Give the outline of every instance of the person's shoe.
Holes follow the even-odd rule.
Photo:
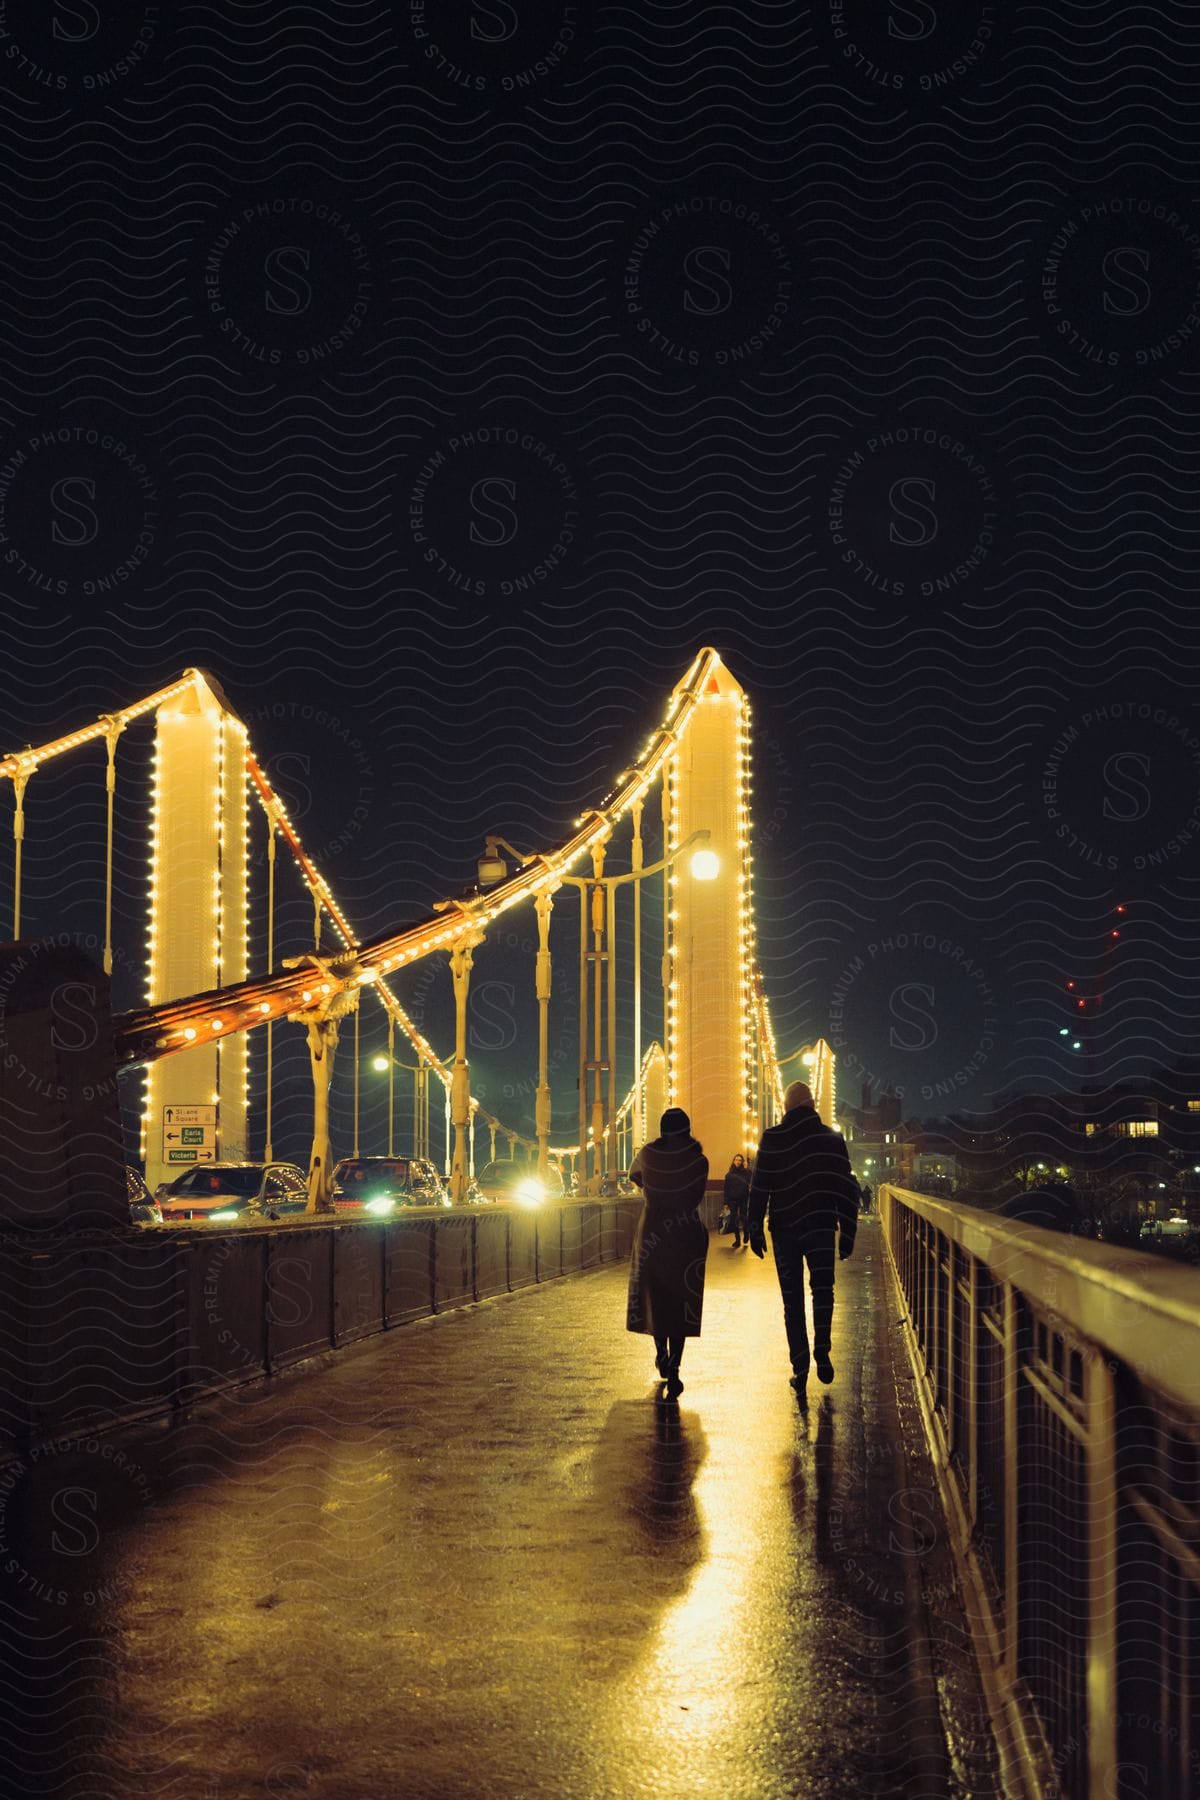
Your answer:
[[[675,1400],[684,1390],[684,1385],[676,1371],[667,1376],[666,1385],[666,1399]]]
[[[827,1386],[834,1380],[834,1370],[828,1350],[816,1350],[815,1355],[815,1362],[818,1379]]]
[[[731,1247],[731,1248],[735,1250],[741,1247],[741,1240],[736,1237]]]

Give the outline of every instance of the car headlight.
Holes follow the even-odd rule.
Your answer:
[[[396,1203],[393,1197],[378,1196],[367,1200],[364,1204],[364,1211],[376,1215],[383,1215],[394,1209]]]
[[[212,1222],[227,1222],[236,1221],[239,1216],[238,1210],[230,1208],[212,1212],[208,1216]]]
[[[546,1196],[544,1187],[541,1182],[533,1178],[527,1178],[518,1183],[514,1191],[514,1196],[518,1203],[527,1206],[536,1206],[542,1204]]]

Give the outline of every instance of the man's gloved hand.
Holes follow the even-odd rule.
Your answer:
[[[754,1255],[761,1260],[765,1254],[765,1237],[762,1228],[750,1227],[747,1234],[748,1243]]]

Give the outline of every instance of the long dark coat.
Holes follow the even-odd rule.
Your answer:
[[[644,1190],[645,1202],[632,1245],[626,1324],[628,1330],[658,1337],[700,1336],[708,1233],[698,1216],[708,1177],[708,1162],[695,1139],[659,1138],[641,1148],[630,1171],[631,1179]]]

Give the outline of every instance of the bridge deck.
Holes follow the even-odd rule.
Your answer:
[[[172,1429],[89,1442],[47,1457],[6,1496],[4,1550],[17,1564],[16,1639],[28,1660],[2,1668],[20,1792],[194,1797],[305,1793],[331,1800],[389,1796],[930,1796],[994,1794],[995,1768],[926,1466],[910,1427],[911,1391],[875,1222],[865,1223],[855,1258],[840,1269],[832,1389],[811,1381],[807,1415],[791,1394],[774,1268],[712,1239],[703,1340],[688,1346],[679,1410],[654,1404],[649,1341],[623,1331],[624,1268],[615,1267],[397,1330],[311,1370],[221,1399]]]

